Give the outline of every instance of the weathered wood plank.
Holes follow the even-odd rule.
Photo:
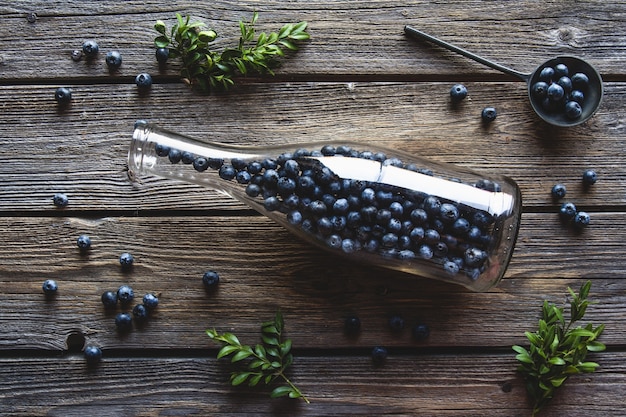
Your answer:
[[[623,246],[626,225],[622,213],[594,213],[591,227],[582,234],[569,233],[553,215],[524,214],[520,238],[509,269],[501,285],[487,293],[473,293],[460,287],[358,265],[308,246],[264,217],[158,217],[81,219],[77,218],[0,218],[0,288],[0,350],[65,350],[68,336],[82,333],[87,339],[106,348],[151,349],[204,348],[208,342],[203,330],[212,327],[237,332],[256,341],[260,323],[271,318],[276,310],[284,311],[288,332],[297,346],[322,348],[371,346],[379,344],[410,347],[505,347],[524,342],[523,331],[535,329],[543,298],[559,304],[564,303],[567,285],[577,289],[584,280],[593,279],[592,298],[599,303],[589,308],[588,321],[608,326],[603,340],[612,345],[623,345],[625,328],[623,310],[626,305]],[[100,302],[101,293],[127,283],[133,286],[138,297],[150,291],[162,294],[159,309],[147,325],[121,338],[114,326],[114,312],[105,312]],[[408,327],[423,321],[433,329],[427,342],[413,342],[408,328],[398,336],[388,331],[387,320],[392,314],[404,315]],[[222,279],[218,293],[206,294],[200,279],[208,268],[218,271]],[[364,329],[357,339],[344,336],[343,320],[350,315],[360,316]],[[46,302],[40,286],[47,277],[59,281],[58,297]],[[121,272],[118,256],[128,250],[137,258],[132,272]],[[75,242],[82,232],[92,237],[93,247],[87,255],[81,255]]]
[[[256,84],[243,87],[229,95],[208,97],[195,94],[182,85],[157,85],[148,97],[138,97],[133,85],[74,86],[74,102],[68,110],[59,112],[53,98],[55,86],[9,86],[0,88],[0,210],[17,211],[53,210],[50,197],[56,192],[68,193],[72,210],[243,209],[242,205],[213,191],[172,181],[143,178],[143,184],[132,184],[128,179],[125,164],[133,123],[141,117],[199,139],[207,138],[221,142],[261,146],[265,144],[297,143],[342,138],[383,145],[437,161],[458,164],[489,174],[505,174],[515,179],[522,189],[525,206],[553,210],[556,204],[549,196],[550,189],[556,181],[568,185],[568,197],[582,206],[624,206],[626,200],[626,167],[622,162],[626,128],[622,121],[626,115],[622,104],[626,99],[626,84],[607,83],[606,97],[599,112],[585,125],[570,129],[552,130],[536,121],[521,83],[468,83],[470,97],[459,109],[451,109],[447,93],[450,83],[287,83],[274,85]],[[486,105],[494,105],[501,114],[491,127],[484,128],[478,115]],[[580,179],[584,169],[595,168],[601,178],[593,188],[584,191]]]
[[[310,399],[311,405],[297,400],[269,399],[266,391],[229,387],[227,381],[230,370],[227,362],[214,360],[212,351],[205,351],[201,357],[191,358],[134,357],[130,358],[106,357],[98,369],[88,370],[82,358],[72,355],[55,358],[0,358],[0,411],[3,416],[153,416],[168,415],[201,416],[261,416],[265,415],[306,416],[476,416],[487,417],[504,415],[518,417],[530,415],[530,407],[526,399],[523,382],[515,370],[516,364],[512,354],[470,354],[464,355],[408,353],[395,354],[392,350],[385,366],[373,368],[367,351],[361,355],[316,357],[297,354],[290,377]],[[583,417],[594,415],[614,417],[623,416],[623,393],[626,388],[624,376],[626,355],[620,352],[608,352],[592,356],[603,365],[595,374],[572,377],[541,415]]]
[[[50,79],[59,78],[113,80],[128,79],[143,71],[160,74],[154,58],[153,41],[155,33],[152,27],[157,18],[172,22],[177,11],[207,22],[221,35],[216,48],[236,44],[239,35],[237,21],[249,18],[255,9],[261,13],[260,30],[277,30],[283,23],[308,20],[313,39],[294,57],[287,60],[280,72],[281,76],[314,78],[361,77],[369,79],[394,78],[458,77],[459,67],[470,77],[505,79],[504,75],[436,47],[406,39],[403,33],[403,25],[410,24],[495,61],[529,73],[546,60],[557,55],[580,55],[598,66],[599,71],[610,78],[622,76],[626,58],[626,33],[615,28],[626,21],[623,2],[586,1],[574,5],[558,1],[542,1],[540,8],[533,2],[521,2],[514,7],[507,3],[490,4],[487,14],[481,1],[437,2],[435,13],[431,1],[406,2],[377,0],[352,2],[293,2],[217,1],[206,4],[186,1],[163,3],[152,1],[136,3],[58,1],[0,2],[2,43],[0,79],[11,82],[17,79]],[[103,51],[99,59],[89,64],[71,62],[70,53],[89,38],[98,40]],[[103,58],[106,50],[119,49],[125,62],[116,74],[109,76]],[[35,23],[27,23],[26,14],[33,11],[40,17]],[[163,74],[177,74],[173,66]],[[33,65],[34,59],[46,66]],[[102,16],[106,16],[107,25],[102,24]]]

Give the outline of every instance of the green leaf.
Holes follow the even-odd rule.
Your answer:
[[[588,337],[595,338],[596,334],[592,331],[580,328],[578,328],[570,330],[569,335],[571,335],[579,337]]]
[[[217,359],[220,359],[233,353],[239,350],[240,349],[236,346],[228,345],[224,345],[220,350],[217,355]]]
[[[223,333],[222,336],[226,342],[232,345],[241,346],[241,345],[238,339],[234,334],[226,332],[227,333]]]
[[[246,381],[247,379],[251,374],[250,372],[242,372],[244,373],[234,374],[232,380],[231,378],[231,382],[232,386],[236,386],[240,385]]]
[[[566,363],[566,362],[563,358],[559,357],[553,357],[547,362],[551,365],[565,365]]]
[[[231,362],[237,362],[245,359],[251,356],[252,354],[252,352],[245,350],[241,350],[238,352],[232,357]]]
[[[169,39],[166,36],[162,35],[164,36],[159,36],[155,38],[155,46],[158,48],[163,48],[168,47],[170,43]]]
[[[248,384],[251,387],[257,386],[263,376],[263,374],[262,373],[258,373],[256,374],[255,374],[249,379]]]
[[[281,356],[284,356],[290,352],[292,345],[292,343],[290,339],[286,339],[279,347]]]
[[[154,28],[157,32],[162,34],[163,35],[167,34],[166,33],[166,27],[165,23],[161,20],[157,20],[154,26]]]
[[[287,386],[279,386],[274,389],[270,394],[271,398],[277,398],[289,395],[292,391],[293,391],[291,387]]]
[[[600,352],[605,350],[606,348],[606,346],[602,343],[597,341],[593,341],[587,344],[587,350],[593,352]]]
[[[563,377],[551,379],[550,382],[554,388],[559,387],[566,381],[568,377],[567,376],[563,376]]]
[[[280,40],[279,43],[285,47],[290,50],[297,50],[298,48],[294,43],[288,40]]]
[[[262,338],[263,342],[267,345],[276,346],[280,345],[279,344],[278,338],[271,336],[263,335]]]

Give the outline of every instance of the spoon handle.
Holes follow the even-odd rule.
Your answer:
[[[525,74],[491,61],[457,46],[451,44],[434,37],[407,25],[403,28],[406,34],[419,39],[423,39],[471,59],[499,71],[516,77],[524,81],[528,81],[530,74]]]

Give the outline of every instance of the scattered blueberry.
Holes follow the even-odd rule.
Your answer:
[[[109,51],[106,55],[105,60],[107,67],[108,65],[109,70],[115,70],[119,68],[121,66],[122,62],[122,58],[121,54],[117,51]]]
[[[97,42],[93,40],[86,40],[82,45],[82,51],[87,58],[92,58],[96,56],[98,54],[99,50],[99,46]]]
[[[101,361],[102,357],[102,351],[99,347],[90,345],[85,347],[84,352],[84,356],[87,363],[87,364],[91,366],[96,365]]]
[[[131,302],[134,298],[134,291],[130,286],[126,285],[123,285],[118,288],[117,293],[117,298],[121,304],[127,304]]]
[[[55,92],[55,99],[57,103],[61,106],[62,106],[66,105],[70,103],[72,98],[72,93],[70,89],[65,87],[58,87]]]
[[[427,324],[417,324],[413,327],[412,331],[412,335],[415,340],[421,341],[427,339],[430,334],[430,330]]]
[[[52,200],[54,205],[60,208],[66,207],[67,206],[69,202],[68,198],[65,194],[59,193],[58,193],[54,195]]]
[[[142,322],[146,320],[148,316],[148,310],[145,305],[141,304],[137,304],[133,307],[132,312],[133,316],[137,322]]]
[[[566,194],[566,189],[565,185],[561,184],[555,184],[552,188],[551,190],[551,194],[553,198],[558,199],[564,198]]]
[[[583,211],[578,211],[575,215],[573,219],[573,224],[575,227],[580,229],[586,227],[590,222],[590,218],[589,214]]]
[[[129,331],[132,327],[132,318],[131,314],[127,313],[118,313],[116,316],[115,320],[115,324],[118,330],[118,331],[123,332]]]
[[[80,50],[76,49],[71,52],[71,56],[72,60],[76,62],[81,60],[83,55],[83,54],[82,50]]]
[[[143,304],[148,310],[152,310],[156,308],[158,305],[159,300],[157,296],[151,293],[146,293],[148,294],[145,294],[142,300]]]
[[[361,329],[361,321],[359,317],[355,316],[348,316],[344,321],[344,330],[347,335],[355,335],[359,333]]]
[[[454,84],[450,90],[450,96],[453,102],[457,103],[458,102],[462,101],[467,96],[468,92],[466,87],[462,84]]]
[[[91,246],[91,240],[89,236],[87,235],[80,235],[77,239],[77,244],[78,248],[82,251],[84,251],[88,250]]]
[[[37,20],[37,14],[34,12],[29,12],[26,17],[28,22],[31,23],[35,23]]]
[[[110,309],[108,308],[113,308],[117,305],[118,297],[116,292],[112,291],[105,291],[101,296],[101,300],[105,308]]]
[[[169,57],[169,49],[167,48],[157,48],[155,54],[156,59],[159,64],[163,64],[166,63]]]
[[[387,358],[388,354],[388,352],[386,348],[379,346],[377,346],[372,349],[371,355],[372,361],[375,366],[380,366],[384,363]]]
[[[389,319],[388,323],[391,330],[395,332],[399,332],[403,330],[405,325],[405,323],[404,318],[398,315],[394,315],[389,318]]]
[[[149,90],[152,85],[152,78],[150,74],[146,73],[141,73],[136,76],[135,81],[136,84],[139,89],[143,91],[144,90]]]
[[[132,254],[131,254],[127,252],[121,254],[119,258],[119,262],[122,268],[122,269],[127,270],[131,268],[134,262],[134,258]]]
[[[51,279],[46,279],[43,283],[42,287],[43,291],[46,296],[50,296],[55,295],[58,289],[58,285],[55,280]]]
[[[593,170],[587,170],[583,173],[582,178],[583,183],[585,186],[589,186],[595,184],[597,180],[597,175],[595,171]]]
[[[577,212],[577,208],[576,207],[573,203],[570,202],[566,202],[561,205],[559,212],[559,215],[561,219],[565,221],[569,221],[573,219]]]
[[[208,290],[214,290],[217,286],[219,284],[220,278],[218,273],[212,270],[208,270],[210,271],[206,271],[203,275],[202,280],[204,287]]]
[[[489,123],[496,119],[497,113],[496,109],[493,107],[486,107],[482,110],[481,115],[481,117],[484,123]]]

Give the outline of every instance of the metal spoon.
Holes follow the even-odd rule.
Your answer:
[[[548,123],[556,126],[567,127],[578,125],[588,120],[597,110],[601,102],[603,94],[603,86],[601,77],[597,70],[590,64],[579,58],[571,56],[561,56],[548,60],[540,65],[530,74],[520,72],[491,61],[468,51],[427,34],[407,25],[404,30],[407,35],[428,41],[478,62],[499,71],[513,76],[527,83],[529,100],[533,109],[539,117]],[[532,89],[535,83],[539,81],[539,77],[543,68],[555,66],[560,63],[565,64],[569,70],[570,74],[583,73],[589,78],[588,88],[584,91],[585,97],[582,106],[582,113],[578,118],[572,119],[568,118],[564,111],[549,111],[542,105],[543,99],[536,98],[532,93]]]

